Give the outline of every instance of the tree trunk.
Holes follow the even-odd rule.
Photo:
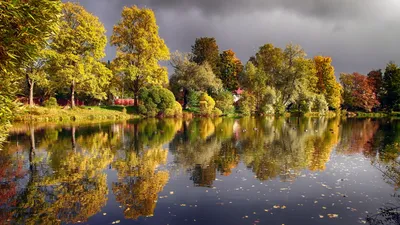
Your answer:
[[[137,107],[138,107],[138,103],[139,87],[139,79],[136,79],[134,82],[134,91],[133,89],[134,95],[134,106]]]
[[[34,81],[30,78],[28,74],[26,74],[26,77],[27,83],[29,87],[29,106],[32,107],[34,106],[33,95],[34,85]]]
[[[36,148],[35,143],[35,133],[33,125],[30,125],[30,145],[31,145],[30,147],[29,158],[30,169],[32,172],[33,168],[33,156],[34,158]]]
[[[71,131],[71,139],[72,149],[75,153],[76,151],[76,137],[75,139],[76,127],[74,126],[72,126]]]
[[[134,106],[137,107],[138,107],[138,95],[135,91],[134,93]]]
[[[71,103],[69,104],[71,104],[71,108],[74,108],[75,106],[75,81],[73,81],[71,85],[71,100],[70,98]]]
[[[184,94],[183,98],[184,97],[183,109],[186,109],[188,102],[188,92],[190,92],[186,89],[183,90],[183,96]]]
[[[30,88],[29,103],[30,107],[34,107],[34,99],[33,101],[34,95],[34,91],[33,93],[34,89],[34,83],[35,85],[34,81],[31,80],[30,83],[29,88]]]

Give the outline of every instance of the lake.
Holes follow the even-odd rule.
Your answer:
[[[186,121],[175,119],[162,120],[152,119],[128,121],[119,123],[81,124],[17,124],[12,128],[8,140],[0,154],[0,223],[5,224],[142,224],[170,225],[273,224],[279,225],[340,224],[399,224],[400,192],[400,120],[390,119],[265,118],[217,118]]]

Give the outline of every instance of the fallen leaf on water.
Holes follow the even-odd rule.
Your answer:
[[[328,217],[331,218],[337,218],[338,216],[338,214],[328,214]]]

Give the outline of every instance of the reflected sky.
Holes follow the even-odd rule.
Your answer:
[[[400,139],[400,121],[394,120],[353,119],[267,118],[217,118],[186,121],[175,119],[160,120],[154,119],[128,121],[114,124],[65,124],[15,124],[4,149],[0,153],[0,224],[217,224],[377,224],[382,221],[386,224],[397,224],[393,208],[400,207],[398,196],[400,181],[399,145]]]

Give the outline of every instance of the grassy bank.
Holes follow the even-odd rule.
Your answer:
[[[134,110],[130,108],[126,108],[118,106],[108,106],[100,107],[94,106],[96,107],[76,107],[73,109],[66,109],[59,107],[48,108],[42,107],[37,107],[31,108],[27,107],[23,107],[20,111],[15,117],[14,121],[19,122],[35,121],[36,122],[56,122],[79,121],[97,121],[122,120],[140,117],[134,114],[133,115]]]
[[[342,115],[349,117],[362,118],[377,118],[394,117],[400,117],[400,112],[375,112],[371,113],[356,111],[358,112],[348,112],[344,111],[346,112],[342,112]]]

